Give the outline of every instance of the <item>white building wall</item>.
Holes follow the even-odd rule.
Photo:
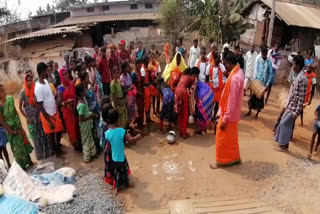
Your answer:
[[[145,3],[141,4],[137,4],[138,8],[136,9],[131,9],[131,7],[129,3],[128,4],[110,5],[109,6],[109,10],[107,10],[103,11],[103,7],[102,5],[94,7],[94,12],[89,12],[87,11],[88,7],[84,8],[75,8],[71,10],[71,17],[88,16],[96,15],[113,14],[120,14],[135,13],[139,12],[143,13],[148,12],[158,12],[160,9],[160,4],[158,3],[153,3],[153,8],[149,9],[145,7]]]

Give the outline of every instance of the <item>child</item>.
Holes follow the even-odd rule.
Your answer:
[[[170,88],[166,83],[165,85],[164,80],[163,78],[159,78],[157,81],[157,86],[158,91],[162,98],[162,107],[160,115],[160,132],[163,132],[163,123],[164,119],[168,120],[169,126],[169,132],[173,128],[172,124],[175,123],[176,119],[176,115],[174,111],[174,94],[170,89]]]
[[[315,152],[317,152],[318,147],[320,143],[320,104],[315,111],[315,116],[313,129],[313,133],[311,142],[310,151],[308,155],[309,160],[312,157],[313,149],[315,141],[316,136],[318,135],[317,143],[315,148],[314,151]]]
[[[117,124],[119,119],[119,112],[115,109],[109,109],[107,117],[108,128],[109,128],[105,133],[106,144],[105,151],[105,181],[110,184],[112,184],[114,188],[116,193],[121,186],[129,187],[129,179],[128,177],[130,174],[129,166],[125,156],[124,149],[125,142],[130,142],[137,141],[141,139],[141,135],[139,134],[133,137],[122,128],[119,128]]]
[[[0,159],[3,159],[4,161],[3,157],[3,155],[7,164],[7,169],[9,169],[11,167],[8,154],[6,147],[6,145],[8,141],[6,135],[6,131],[1,126],[0,129]]]
[[[92,133],[93,125],[93,120],[97,118],[98,116],[94,114],[89,111],[89,107],[85,97],[87,93],[87,89],[85,85],[81,83],[77,86],[76,91],[76,93],[78,98],[78,102],[77,109],[79,116],[80,130],[82,143],[83,155],[83,161],[87,163],[91,161],[92,157],[96,156],[96,148]]]
[[[108,118],[108,111],[111,109],[113,109],[110,99],[107,97],[106,97],[104,102],[102,106],[102,115],[101,120],[102,118],[101,132],[101,138],[100,145],[103,150],[105,149],[106,141],[104,137],[105,133],[108,129],[108,122],[107,124]]]

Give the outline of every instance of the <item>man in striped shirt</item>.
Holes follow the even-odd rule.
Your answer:
[[[275,149],[282,152],[288,150],[290,139],[291,141],[293,131],[293,127],[296,119],[301,113],[303,109],[303,105],[305,100],[306,93],[308,81],[305,75],[303,70],[304,66],[304,58],[300,55],[294,55],[293,60],[294,62],[293,69],[297,75],[296,79],[295,79],[291,85],[286,109],[277,128],[275,132],[274,139],[278,144]]]

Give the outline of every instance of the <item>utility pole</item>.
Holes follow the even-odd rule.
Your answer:
[[[271,47],[272,37],[274,24],[275,14],[276,1],[274,0],[272,0],[272,7],[271,16],[269,24],[269,29],[267,41],[267,46],[270,47]]]

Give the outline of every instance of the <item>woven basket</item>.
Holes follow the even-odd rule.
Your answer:
[[[265,92],[266,87],[258,80],[256,79],[252,81],[251,81],[249,89],[250,87],[250,89],[259,99],[263,97]]]
[[[285,108],[287,103],[288,95],[289,95],[288,91],[285,90],[283,91],[278,95],[278,99],[280,107],[281,108]]]

